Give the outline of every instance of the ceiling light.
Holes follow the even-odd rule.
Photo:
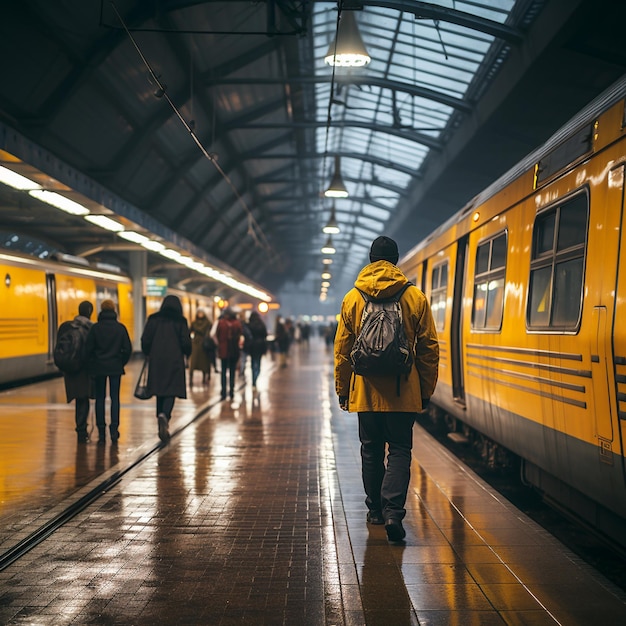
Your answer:
[[[120,223],[106,216],[102,215],[85,215],[84,219],[102,228],[112,232],[118,232],[123,231],[125,227]]]
[[[330,218],[327,224],[323,228],[323,232],[327,234],[338,234],[340,231],[336,218],[335,210],[335,206],[334,201],[331,209],[331,213]]]
[[[0,182],[17,190],[26,190],[41,189],[41,185],[7,168],[0,166]]]
[[[85,215],[89,214],[89,209],[57,193],[40,189],[29,190],[28,194],[63,211],[73,215]]]
[[[336,251],[332,243],[332,241],[331,236],[329,236],[325,245],[321,248],[321,252],[325,254],[335,254]]]
[[[330,282],[328,281],[322,281],[321,286],[324,287],[328,287],[330,286]]]
[[[145,248],[154,252],[161,252],[166,249],[165,245],[159,242],[152,240],[147,241],[140,244]]]
[[[342,178],[340,166],[340,159],[337,154],[335,157],[335,166],[334,173],[329,186],[324,195],[327,197],[344,198],[349,195]]]
[[[347,67],[361,67],[370,63],[371,59],[366,49],[359,31],[353,11],[349,10],[340,11],[336,39],[332,41],[325,57],[325,63],[332,66]]]
[[[160,254],[165,257],[172,260],[178,260],[181,256],[180,252],[177,251],[169,248],[159,251],[159,255]]]
[[[323,257],[322,262],[325,265],[329,265],[333,263],[332,259],[328,258],[324,258]]]
[[[332,277],[330,272],[326,271],[325,271],[321,273],[321,278],[325,280],[329,280]]]
[[[117,235],[129,241],[143,245],[149,241],[149,238],[139,233],[132,231],[121,231]]]

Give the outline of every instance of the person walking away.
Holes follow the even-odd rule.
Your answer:
[[[132,346],[128,332],[125,326],[117,320],[117,315],[115,311],[115,303],[108,298],[102,301],[97,323],[92,326],[87,337],[87,356],[88,370],[94,381],[96,423],[99,435],[98,444],[104,444],[106,440],[105,405],[107,379],[109,383],[110,407],[110,435],[112,443],[116,443],[119,438],[120,400],[120,390],[121,376],[125,374],[124,367],[128,362],[132,354]]]
[[[176,397],[186,399],[185,356],[190,356],[192,349],[192,342],[187,322],[183,315],[181,302],[177,296],[169,295],[164,298],[159,311],[149,316],[140,339],[142,351],[149,359],[147,388],[151,396],[156,396],[156,412],[159,437],[164,444],[170,440],[169,426]]]
[[[94,308],[91,302],[84,301],[79,304],[78,314],[73,320],[64,322],[58,329],[55,350],[55,361],[63,373],[67,402],[75,401],[75,428],[78,443],[88,443],[87,423],[90,406],[91,387],[92,382],[86,368],[86,340],[93,323],[90,319]]]
[[[243,331],[241,323],[237,318],[235,312],[231,309],[227,307],[219,320],[216,329],[216,339],[218,354],[221,361],[221,400],[226,399],[227,379],[228,375],[228,386],[230,399],[234,399],[234,392],[236,369],[240,351],[239,344]]]
[[[279,366],[284,369],[287,365],[287,355],[289,347],[289,337],[287,329],[282,319],[279,316],[276,320],[275,329],[275,341],[279,356]]]
[[[435,388],[438,376],[439,346],[430,306],[424,294],[409,282],[397,265],[399,256],[396,241],[382,235],[374,240],[370,249],[370,263],[361,270],[352,289],[344,296],[334,342],[335,384],[341,410],[358,413],[359,436],[361,444],[362,476],[368,510],[367,521],[372,524],[384,524],[388,539],[393,542],[403,540],[406,535],[402,522],[406,514],[405,506],[409,484],[412,442],[412,428],[417,412],[425,409]],[[394,297],[408,285],[399,300],[402,322],[409,346],[413,346],[413,366],[407,375],[356,375],[352,370],[351,352],[363,324],[364,298],[361,292],[374,299],[385,299]],[[387,461],[385,466],[385,449],[388,445]]]
[[[202,385],[206,385],[207,381],[210,380],[211,366],[209,356],[204,347],[204,341],[211,329],[211,324],[205,314],[204,309],[198,309],[195,320],[192,323],[190,329],[192,336],[192,348],[189,363],[189,387],[193,387],[194,370],[200,370],[202,374]]]
[[[250,353],[250,343],[252,338],[245,317],[245,312],[242,312],[240,321],[242,326],[242,335],[240,343],[240,352],[238,368],[238,373],[244,384],[245,382],[245,369],[248,357]]]
[[[251,365],[253,389],[256,390],[258,377],[260,373],[261,362],[262,356],[267,352],[267,330],[266,326],[258,312],[253,311],[250,315],[249,321],[247,325],[250,335],[250,341],[248,349],[251,359]]]

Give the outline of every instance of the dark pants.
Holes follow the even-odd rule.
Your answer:
[[[85,436],[87,432],[87,422],[89,413],[90,403],[89,397],[81,397],[75,399],[75,414],[76,432]]]
[[[156,402],[156,406],[157,418],[160,413],[165,414],[169,422],[171,417],[175,401],[175,397],[171,397],[157,396]]]
[[[255,386],[259,375],[260,374],[261,358],[262,355],[255,355],[251,357],[251,362],[252,378],[253,386]]]
[[[112,376],[96,376],[94,380],[95,394],[95,406],[96,422],[101,438],[105,435],[105,412],[106,382],[108,377],[109,383],[109,393],[111,401],[111,413],[110,430],[111,436],[115,441],[118,435],[120,412],[120,389],[121,375],[116,375]]]
[[[236,369],[238,358],[227,358],[225,359],[221,359],[221,397],[225,399],[227,391],[227,373],[229,378],[228,381],[230,398],[234,397],[234,392]]]
[[[359,437],[361,442],[362,476],[366,497],[366,504],[370,510],[381,510],[385,519],[402,520],[406,513],[404,506],[406,501],[410,477],[410,472],[412,441],[412,429],[416,414],[401,412],[359,412],[358,416],[359,420]],[[387,462],[385,467],[385,443],[388,443]]]

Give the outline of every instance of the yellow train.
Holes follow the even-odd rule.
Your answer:
[[[91,267],[41,259],[7,251],[0,251],[0,272],[4,282],[0,287],[0,386],[24,380],[59,373],[51,357],[56,338],[56,332],[60,324],[75,317],[80,302],[87,299],[94,304],[95,310],[99,312],[101,300],[110,299],[116,302],[119,319],[127,328],[132,341],[138,331],[134,327],[134,309],[136,302],[131,280],[123,275]],[[194,318],[197,308],[204,307],[210,319],[215,313],[213,298],[170,288],[167,292],[179,296],[183,305],[183,310],[189,322]],[[150,296],[138,298],[147,316],[159,309],[162,298]],[[93,321],[98,316],[94,312]]]
[[[626,166],[626,75],[576,116],[553,137],[479,195],[400,261],[407,276],[429,296],[439,335],[441,350],[440,379],[433,399],[434,411],[446,416],[448,423],[469,433],[492,453],[499,445],[521,457],[523,477],[561,507],[583,519],[622,547],[626,546],[626,252],[625,170]]]

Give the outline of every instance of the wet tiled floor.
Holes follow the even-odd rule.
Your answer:
[[[135,401],[131,394],[138,364],[132,365],[122,387],[122,426],[119,446],[77,445],[73,431],[73,408],[64,404],[60,379],[0,394],[0,449],[3,478],[0,517],[0,550],[4,550],[110,474],[134,464],[106,493],[37,546],[0,572],[0,624],[232,624],[359,625],[626,624],[625,596],[585,566],[416,427],[405,545],[389,545],[382,526],[366,526],[355,415],[339,412],[334,396],[331,355],[316,341],[308,348],[296,348],[286,370],[267,359],[257,392],[241,385],[233,402],[220,402],[216,379],[176,405],[171,444],[159,448],[152,402]]]

